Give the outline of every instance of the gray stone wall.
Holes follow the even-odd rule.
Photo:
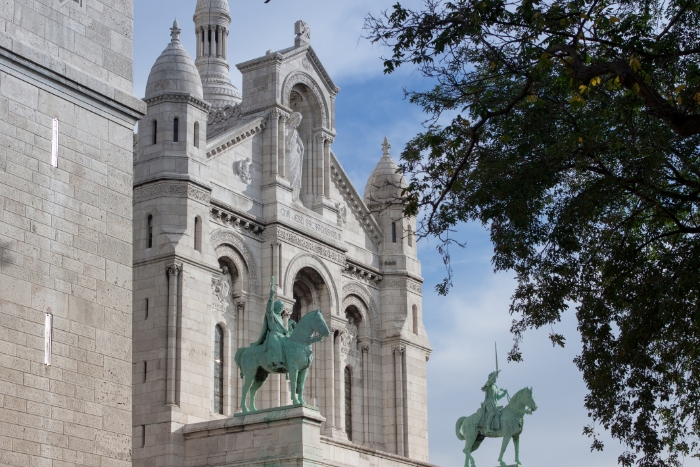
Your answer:
[[[133,0],[38,0],[34,1],[14,0],[0,0],[0,45],[49,68],[63,68],[63,74],[75,80],[81,72],[102,81],[100,88],[113,87],[125,93],[131,93],[133,76]],[[7,46],[12,41],[12,47]],[[96,83],[90,83],[93,88]]]
[[[0,1],[0,465],[39,467],[81,465],[124,467],[131,465],[131,424],[132,162],[133,126],[146,107],[131,94],[132,1],[60,0]],[[44,324],[46,312],[54,315],[52,365],[44,365]],[[53,118],[59,121],[58,168],[50,165]]]

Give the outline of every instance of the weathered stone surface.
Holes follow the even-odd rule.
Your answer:
[[[131,22],[133,8],[131,0],[43,1],[0,0],[0,181],[0,407],[0,465],[43,467],[75,465],[131,466],[131,234],[131,197],[133,126],[145,108],[143,103],[131,94],[132,41]],[[51,366],[45,365],[45,313],[53,314]],[[58,168],[51,165],[54,118],[58,123]],[[103,152],[109,150],[109,161],[103,161]],[[83,87],[77,94],[74,82]]]

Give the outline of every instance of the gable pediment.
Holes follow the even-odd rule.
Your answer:
[[[210,160],[254,136],[256,134],[264,130],[266,121],[265,117],[261,116],[244,122],[226,131],[212,140],[207,142],[206,153],[207,160]]]

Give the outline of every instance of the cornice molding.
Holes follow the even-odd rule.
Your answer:
[[[246,140],[265,129],[267,118],[261,116],[227,131],[222,135],[214,139],[208,146],[206,154],[208,160],[213,158]]]
[[[194,97],[189,94],[172,93],[168,93],[142,100],[149,106],[166,102],[187,103],[192,105],[205,112],[209,113],[210,104]]]
[[[341,194],[365,232],[371,239],[376,248],[380,248],[383,237],[383,231],[357,191],[340,164],[335,154],[331,150],[331,177],[336,187]]]

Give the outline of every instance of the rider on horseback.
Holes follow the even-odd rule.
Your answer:
[[[262,330],[259,339],[249,346],[254,346],[265,345],[265,352],[268,356],[271,366],[279,372],[286,372],[282,346],[284,341],[289,336],[289,332],[285,326],[281,314],[284,308],[284,303],[280,300],[274,301],[275,295],[274,276],[271,281],[271,289]]]
[[[483,413],[478,425],[488,431],[496,431],[500,429],[500,405],[498,401],[507,395],[508,391],[504,389],[500,390],[496,385],[496,380],[500,371],[498,370],[489,374],[488,380],[481,390],[485,392],[485,400],[482,405]]]

